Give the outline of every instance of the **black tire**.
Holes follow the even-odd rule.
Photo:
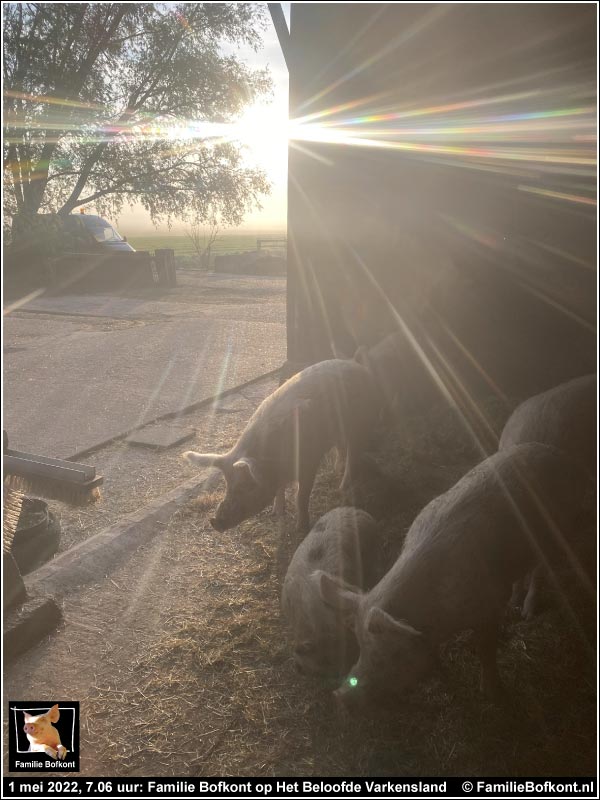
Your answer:
[[[55,514],[50,511],[46,503],[41,499],[25,497],[23,501],[23,507],[12,545],[12,553],[22,575],[27,574],[49,560],[58,550],[60,539],[60,524]]]

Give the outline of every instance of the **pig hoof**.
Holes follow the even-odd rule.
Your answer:
[[[535,609],[529,608],[524,607],[521,611],[521,618],[526,621],[530,621],[535,618],[536,614]]]
[[[539,607],[534,607],[532,608],[524,608],[522,611],[521,616],[523,620],[529,622],[533,621],[537,617],[541,615],[545,608]]]
[[[519,609],[519,610],[523,608],[525,597],[525,590],[520,586],[514,589],[510,599],[509,604],[512,608]]]
[[[546,609],[546,605],[541,598],[536,596],[532,597],[527,597],[523,605],[521,615],[523,620],[530,621],[541,614]]]
[[[285,494],[284,490],[278,490],[274,500],[272,511],[273,515],[277,517],[283,517],[285,514]]]

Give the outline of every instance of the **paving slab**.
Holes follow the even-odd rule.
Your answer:
[[[12,447],[45,456],[71,458],[114,437],[128,433],[150,421],[179,411],[280,367],[285,360],[285,282],[260,278],[258,287],[250,280],[205,282],[200,286],[180,287],[179,293],[157,298],[89,296],[39,297],[4,317],[4,423]]]
[[[192,429],[186,429],[170,424],[160,423],[158,424],[149,426],[130,435],[126,440],[128,444],[135,446],[145,447],[153,449],[162,450],[179,445],[194,437],[196,431]]]

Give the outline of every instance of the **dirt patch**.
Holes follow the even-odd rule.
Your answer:
[[[294,544],[292,513],[279,522],[266,512],[223,535],[212,530],[206,521],[221,495],[215,491],[182,508],[163,531],[109,577],[64,601],[64,627],[5,673],[5,691],[12,697],[46,694],[82,700],[82,772],[87,775],[262,776],[592,775],[595,767],[595,666],[576,633],[554,612],[526,624],[507,614],[499,665],[507,688],[507,700],[498,707],[485,702],[478,691],[478,661],[467,635],[444,648],[441,673],[409,695],[399,707],[350,720],[338,716],[331,697],[332,684],[297,675],[292,663],[279,613],[280,582]],[[447,488],[479,458],[478,450],[452,412],[441,409],[421,419],[405,420],[385,442],[374,458],[387,477],[383,494],[375,489],[381,480],[363,481],[360,502],[379,512],[389,560],[397,553],[412,519],[428,499]],[[312,519],[345,500],[336,489],[339,477],[330,458],[319,475],[311,506]]]

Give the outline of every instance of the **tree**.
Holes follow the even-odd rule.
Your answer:
[[[203,122],[230,122],[248,103],[271,87],[267,70],[251,70],[234,55],[225,53],[245,44],[257,50],[266,18],[259,4],[251,3],[4,3],[4,161],[5,215],[55,211],[65,215],[80,205],[91,204],[103,215],[118,215],[125,203],[141,202],[154,221],[187,218],[203,221],[217,216],[223,224],[238,224],[269,187],[263,172],[245,167],[239,146],[225,138],[211,138],[201,131]]]
[[[219,233],[219,226],[217,220],[213,218],[208,220],[205,227],[198,219],[192,221],[189,225],[185,227],[185,235],[189,240],[197,257],[200,267],[208,269],[210,266],[211,252]]]

